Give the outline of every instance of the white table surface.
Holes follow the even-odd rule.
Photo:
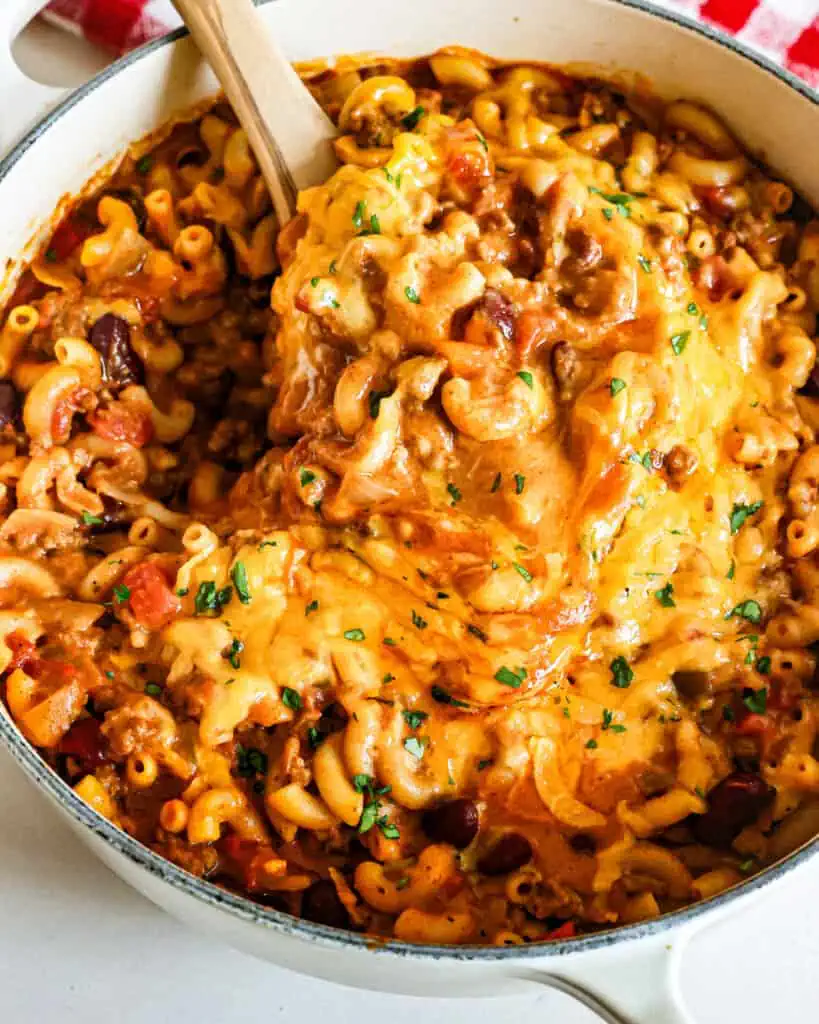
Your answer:
[[[0,753],[0,1024],[252,1024],[256,1021],[360,1024],[494,1024],[513,1020],[517,1023],[592,1024],[593,1015],[548,992],[498,1000],[450,1000],[395,997],[360,992],[298,976],[223,947],[183,927],[123,884],[84,849],[4,752]],[[731,917],[695,937],[683,965],[683,992],[696,1024],[815,1024],[819,1018],[819,859]],[[76,84],[102,64],[102,55],[40,26],[17,46],[17,57],[26,69],[52,84]]]

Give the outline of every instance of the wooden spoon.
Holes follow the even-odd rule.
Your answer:
[[[279,48],[263,20],[258,15],[251,0],[173,0],[191,35],[219,79],[248,138],[269,189],[280,225],[284,225],[295,213],[297,192],[325,181],[337,167],[332,141],[336,134],[335,127],[305,87]]]

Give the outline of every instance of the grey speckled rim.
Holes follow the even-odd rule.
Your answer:
[[[570,939],[535,945],[506,947],[467,946],[449,947],[416,945],[394,941],[375,945],[367,937],[305,921],[263,906],[193,876],[156,854],[97,814],[47,765],[17,731],[6,715],[0,712],[0,738],[29,777],[75,819],[133,863],[191,897],[249,923],[326,948],[366,951],[376,957],[407,958],[425,961],[526,963],[598,950],[616,944],[657,935],[693,921],[717,908],[725,908],[769,885],[819,853],[819,837],[770,868],[722,894],[657,919]],[[112,64],[57,106],[0,162],[0,186],[11,169],[58,119],[123,69],[188,34],[182,29],[145,45]],[[731,50],[790,87],[819,108],[819,95],[794,75],[733,40],[681,14],[652,7],[641,0],[607,0],[669,22]],[[276,0],[254,0],[259,5]]]

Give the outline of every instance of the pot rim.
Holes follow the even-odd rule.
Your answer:
[[[631,941],[653,938],[688,924],[713,911],[726,908],[773,883],[819,853],[819,836],[754,876],[713,897],[650,920],[567,939],[521,946],[435,946],[380,939],[345,930],[328,927],[267,907],[193,875],[159,855],[94,811],[55,773],[23,737],[5,713],[0,713],[0,739],[28,776],[68,814],[127,860],[183,893],[244,922],[330,950],[354,950],[392,958],[431,961],[516,964],[588,953]],[[66,113],[117,74],[147,56],[188,36],[188,30],[183,27],[145,44],[112,63],[72,93],[27,132],[0,163],[0,186],[20,159]],[[779,80],[819,108],[819,94],[794,74],[733,39],[676,11],[657,8],[643,0],[596,0],[640,11],[718,44]],[[253,0],[258,7],[277,0]]]

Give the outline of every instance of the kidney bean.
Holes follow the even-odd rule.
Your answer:
[[[341,901],[334,885],[330,880],[319,880],[309,887],[303,894],[301,912],[304,918],[313,922],[337,928],[349,928],[349,915]]]
[[[19,418],[19,403],[16,390],[10,381],[2,380],[0,383],[0,428],[16,423]]]
[[[61,740],[57,749],[60,754],[70,756],[80,763],[83,771],[87,773],[91,772],[105,760],[103,751],[104,741],[98,720],[91,717],[76,722]]]
[[[513,306],[501,293],[493,289],[487,289],[483,297],[481,307],[485,315],[499,330],[505,340],[510,341],[514,338],[516,314]]]
[[[532,849],[528,840],[516,832],[509,832],[504,835],[495,846],[485,853],[478,862],[478,868],[481,873],[488,875],[499,875],[509,873],[521,867],[531,859]]]
[[[775,792],[759,775],[743,772],[734,772],[718,784],[708,795],[708,812],[693,819],[691,826],[697,840],[707,845],[727,848],[745,827],[753,824],[774,798]]]
[[[142,383],[144,379],[143,365],[131,346],[130,326],[124,319],[108,312],[93,324],[89,337],[90,344],[100,353],[104,380],[108,383],[121,387]]]
[[[479,830],[479,817],[477,808],[471,800],[463,798],[443,804],[424,813],[422,820],[422,826],[427,835],[436,842],[449,843],[459,849],[464,849],[473,841]]]

